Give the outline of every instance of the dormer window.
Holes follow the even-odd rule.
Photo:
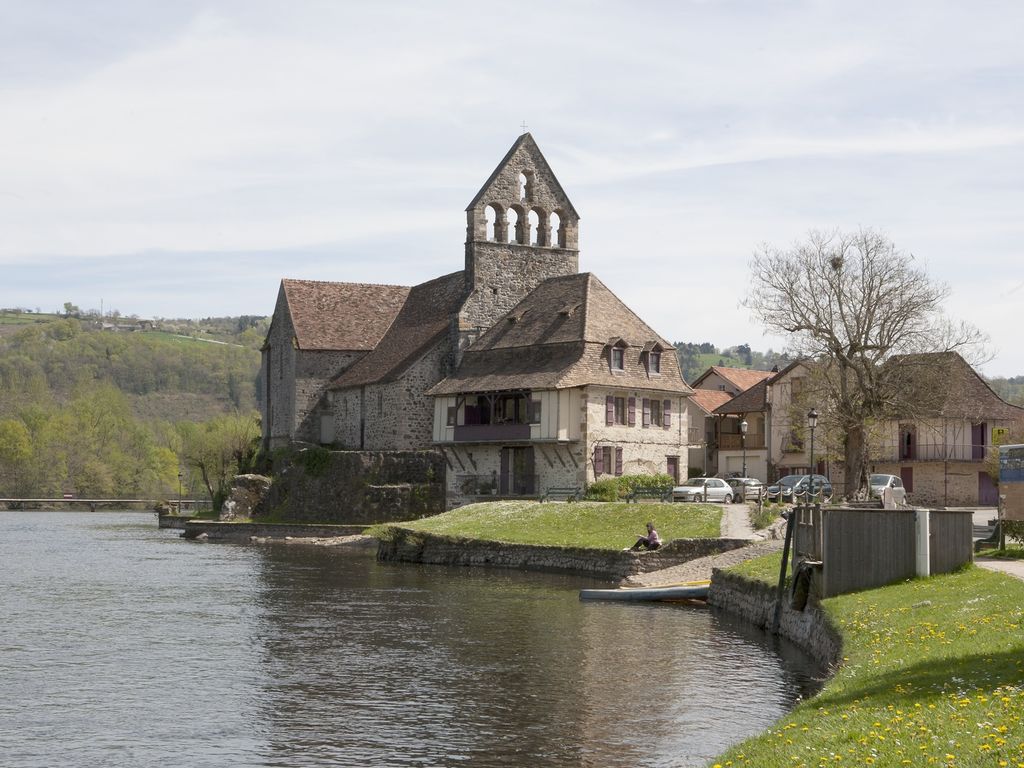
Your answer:
[[[620,347],[613,347],[611,351],[611,369],[620,371],[624,370],[624,349]]]
[[[655,341],[646,343],[643,349],[642,359],[646,363],[648,375],[659,375],[661,372],[661,357],[663,349],[662,345]]]

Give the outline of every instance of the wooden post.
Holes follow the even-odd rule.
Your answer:
[[[773,634],[778,634],[781,616],[781,612],[785,581],[789,554],[795,523],[799,507],[794,505],[787,520],[787,525],[777,590],[777,598],[771,630]]]

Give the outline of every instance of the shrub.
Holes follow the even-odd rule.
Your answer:
[[[324,475],[328,467],[330,460],[330,451],[320,446],[316,446],[300,450],[294,457],[295,462],[303,467],[306,473],[312,477],[320,477]]]
[[[585,496],[586,500],[603,501],[615,501],[623,499],[636,489],[656,489],[661,490],[673,487],[674,481],[670,475],[666,474],[642,475],[627,475],[604,478],[589,485]]]
[[[586,500],[614,502],[618,500],[619,496],[619,478],[611,477],[596,481],[588,486],[585,496]]]

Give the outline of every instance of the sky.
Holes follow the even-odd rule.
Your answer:
[[[58,310],[66,302],[146,317],[271,315],[281,277],[410,285],[463,268],[466,207],[526,124],[580,215],[580,261],[666,339],[781,349],[786,340],[768,336],[740,303],[750,287],[749,259],[762,246],[788,247],[814,230],[877,228],[951,289],[945,311],[989,334],[992,357],[981,369],[989,376],[1024,375],[1024,15],[1024,3],[949,0],[776,2],[713,0],[478,3],[323,0],[0,0],[0,307]]]

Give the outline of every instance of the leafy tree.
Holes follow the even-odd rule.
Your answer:
[[[932,281],[910,254],[898,249],[888,238],[869,229],[852,232],[811,232],[806,240],[784,250],[765,245],[752,259],[750,291],[743,303],[770,333],[787,335],[792,354],[817,362],[815,386],[807,393],[816,397],[825,423],[836,435],[844,460],[847,495],[866,484],[868,429],[872,421],[913,414],[923,403],[907,399],[900,365],[884,365],[895,356],[924,352],[979,350],[985,337],[971,326],[950,321],[942,314],[942,303],[950,292],[947,286]],[[921,382],[920,370],[914,378]]]
[[[214,507],[219,509],[221,502],[226,497],[232,476],[250,471],[259,444],[260,432],[259,422],[255,414],[242,414],[236,413],[218,417],[205,423],[184,422],[178,423],[178,434],[180,441],[180,455],[184,463],[198,472]]]

